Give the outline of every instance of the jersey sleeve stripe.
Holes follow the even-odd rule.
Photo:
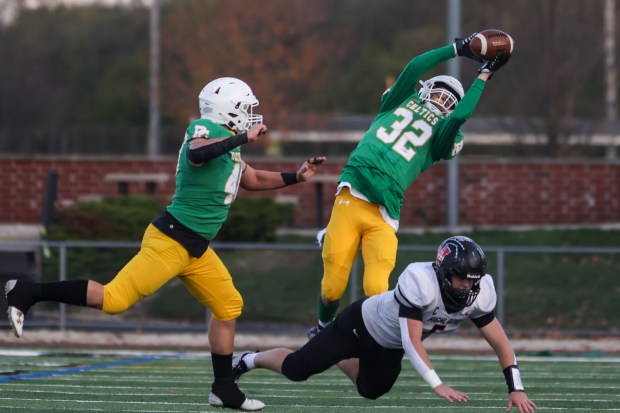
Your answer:
[[[409,307],[401,305],[399,307],[399,317],[403,318],[412,319],[420,321],[423,321],[423,310],[420,308],[415,306],[413,307]]]
[[[400,285],[397,285],[394,296],[395,299],[400,306],[411,307],[416,307],[416,305],[415,305],[408,300],[407,299],[404,295],[401,290]]]
[[[491,312],[476,318],[472,318],[471,321],[475,324],[478,329],[482,328],[487,325],[495,319],[494,313],[492,312]]]

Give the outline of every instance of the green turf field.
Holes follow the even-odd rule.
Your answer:
[[[211,377],[211,369],[208,353],[191,352],[175,353],[130,351],[50,349],[30,350],[19,347],[3,347],[0,351],[0,412],[221,412],[232,410],[211,409],[207,402]],[[470,401],[465,404],[452,404],[436,397],[405,360],[403,372],[391,393],[373,402],[358,396],[354,388],[339,370],[332,369],[303,383],[293,383],[272,372],[257,370],[248,373],[241,379],[240,386],[248,395],[263,400],[267,405],[264,411],[276,413],[305,412],[438,412],[445,413],[468,412],[505,412],[507,396],[503,376],[495,359],[490,357],[470,357],[462,356],[432,356],[433,364],[445,383],[470,395]],[[539,406],[538,412],[620,412],[620,358],[542,357],[520,357],[523,378],[529,395]]]

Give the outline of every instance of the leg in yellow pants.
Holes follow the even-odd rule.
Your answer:
[[[230,275],[226,268],[214,251],[210,248],[199,258],[194,258],[179,244],[150,224],[145,233],[140,251],[116,276],[111,282],[104,286],[103,311],[110,314],[123,312],[140,300],[152,294],[177,275],[192,295],[200,302],[212,311],[213,318],[219,320],[233,320],[241,314],[243,303],[240,293],[235,288]]]
[[[347,188],[343,188],[342,192],[336,198],[325,236],[324,245],[322,254],[324,266],[324,272],[321,284],[322,296],[326,301],[334,302],[341,299],[345,291],[353,264],[361,244],[365,270],[363,281],[364,292],[366,296],[372,296],[388,290],[389,276],[395,265],[398,242],[393,228],[384,221],[379,211],[379,206],[359,199],[352,196]]]

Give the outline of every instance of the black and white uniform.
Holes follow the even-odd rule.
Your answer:
[[[405,352],[417,372],[422,375],[429,369],[419,357],[413,348],[406,325],[407,318],[423,321],[424,339],[434,333],[443,333],[455,331],[463,320],[470,318],[480,329],[494,320],[493,312],[496,302],[496,293],[491,276],[483,276],[480,281],[480,291],[475,301],[469,306],[455,313],[448,313],[441,298],[441,289],[431,262],[410,264],[400,276],[395,289],[357,302],[348,306],[323,330],[301,348],[287,357],[282,364],[282,373],[291,380],[300,381],[326,370],[340,361],[352,358],[359,358],[360,368],[356,385],[360,395],[367,398],[376,399],[390,390],[401,371],[401,361]]]
[[[364,321],[372,337],[381,345],[386,348],[403,348],[399,318],[413,318],[423,322],[424,339],[434,333],[446,333],[456,331],[462,321],[469,318],[480,328],[494,319],[492,313],[496,303],[496,294],[492,278],[488,276],[483,276],[480,281],[480,292],[474,302],[469,306],[455,313],[448,313],[441,298],[441,289],[431,262],[410,264],[400,276],[395,288],[385,293],[368,298],[364,303],[362,309]]]

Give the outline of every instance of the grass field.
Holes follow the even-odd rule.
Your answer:
[[[191,352],[177,353],[98,350],[78,350],[63,348],[31,349],[5,347],[0,349],[0,412],[47,413],[56,412],[220,412],[231,411],[211,408],[207,402],[211,377],[211,369],[208,353]],[[267,405],[264,411],[273,413],[312,412],[432,412],[448,413],[465,412],[505,412],[507,396],[503,377],[495,358],[468,356],[432,356],[435,368],[446,383],[471,395],[467,404],[452,404],[436,397],[406,361],[401,376],[389,394],[375,401],[366,400],[358,396],[354,388],[339,370],[332,369],[303,383],[293,383],[272,372],[256,370],[245,375],[240,382],[241,387],[248,395],[263,400]],[[620,358],[537,357],[521,357],[520,365],[528,394],[539,406],[538,412],[620,412]]]

